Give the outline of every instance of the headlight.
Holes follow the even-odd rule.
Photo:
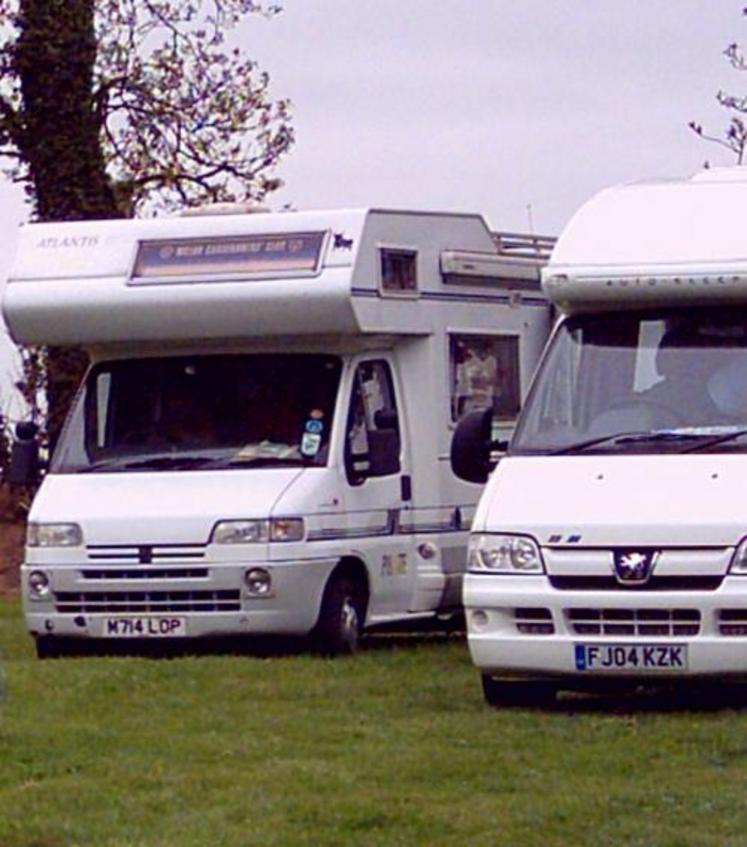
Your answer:
[[[38,523],[32,522],[27,525],[26,545],[30,547],[75,547],[83,544],[83,535],[80,525],[73,523]]]
[[[739,544],[732,558],[729,569],[730,572],[739,575],[747,575],[747,538],[745,538]]]
[[[468,569],[472,571],[528,574],[545,572],[537,543],[529,536],[496,534],[478,534],[470,537],[468,552]]]
[[[33,596],[31,597],[40,598],[45,597],[49,592],[49,580],[46,574],[41,571],[32,571],[28,577],[28,583],[29,593]]]
[[[298,541],[304,537],[304,523],[302,518],[274,518],[269,520],[234,520],[220,521],[215,527],[212,534],[212,542],[218,544],[237,544]]]
[[[212,534],[212,542],[218,544],[234,544],[261,543],[269,541],[269,522],[265,520],[233,520],[219,522],[215,527]]]

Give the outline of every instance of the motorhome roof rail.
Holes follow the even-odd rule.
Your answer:
[[[498,253],[504,256],[548,260],[556,241],[554,237],[530,234],[503,232],[490,232]]]

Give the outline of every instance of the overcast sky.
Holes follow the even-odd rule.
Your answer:
[[[536,231],[554,234],[589,195],[609,184],[648,177],[687,175],[710,159],[713,164],[729,162],[728,154],[696,138],[686,126],[693,118],[718,131],[727,120],[714,98],[719,88],[740,92],[747,77],[731,69],[722,52],[731,41],[741,40],[747,25],[736,0],[394,0],[284,0],[285,13],[270,21],[253,21],[246,29],[247,46],[272,76],[274,92],[293,100],[298,143],[280,170],[288,186],[273,198],[305,208],[354,205],[376,205],[468,210],[484,213],[495,228],[524,229],[530,204]]]
[[[727,113],[714,100],[718,89],[744,93],[747,74],[732,70],[722,52],[731,41],[747,42],[742,0],[282,0],[284,13],[267,21],[252,15],[240,33],[248,51],[271,76],[273,96],[291,98],[297,142],[278,171],[287,185],[267,200],[272,209],[288,203],[300,209],[365,206],[483,212],[492,228],[556,234],[584,199],[607,185],[650,177],[689,175],[709,160],[712,165],[731,163],[730,154],[697,138],[686,126],[693,119],[717,133],[727,124]],[[17,224],[26,216],[19,188],[0,183],[0,222],[7,246],[0,259],[0,278],[4,278]]]

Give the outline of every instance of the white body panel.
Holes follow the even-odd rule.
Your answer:
[[[576,543],[587,547],[624,546],[631,543],[630,528],[635,527],[637,545],[683,547],[693,542],[693,527],[697,524],[697,546],[706,547],[736,545],[745,531],[745,513],[740,492],[747,467],[747,456],[695,455],[628,455],[599,456],[591,455],[524,457],[508,457],[500,462],[482,499],[473,526],[475,532],[492,531],[499,513],[500,529],[510,528],[535,536],[544,544],[553,535],[580,536]]]
[[[743,492],[747,455],[734,448],[741,424],[731,425],[736,436],[725,449],[699,454],[685,451],[709,437],[707,430],[680,430],[702,441],[684,442],[682,452],[649,445],[647,454],[592,455],[560,448],[557,455],[510,455],[498,464],[480,501],[472,533],[523,535],[537,541],[544,573],[526,574],[470,570],[463,584],[469,643],[474,664],[488,677],[517,680],[549,680],[576,687],[609,679],[656,680],[747,675],[747,578],[729,569],[747,532],[747,515]],[[747,305],[747,240],[742,222],[747,193],[745,170],[706,172],[694,180],[623,186],[602,192],[575,215],[560,238],[542,278],[545,291],[569,319],[614,320],[619,311],[674,307],[682,320],[706,306]],[[615,555],[651,550],[654,564],[645,584],[625,584],[616,572]],[[638,648],[653,651],[661,647],[676,659],[670,667],[634,666],[643,656]],[[589,669],[589,649],[611,661]],[[539,397],[544,385],[541,369],[532,391]],[[580,395],[577,408],[589,401]],[[530,419],[529,405],[521,414]]]
[[[747,456],[622,456],[520,457],[503,459],[493,476],[473,526],[473,532],[510,531],[532,536],[540,543],[546,576],[510,576],[469,573],[465,576],[464,601],[468,616],[470,648],[474,663],[484,672],[508,676],[549,677],[577,674],[574,648],[579,644],[688,643],[688,674],[697,675],[747,674],[747,653],[744,636],[730,637],[720,630],[724,611],[747,609],[747,578],[727,575],[734,551],[746,532],[741,482],[747,472]],[[709,580],[704,590],[622,590],[614,583],[612,549],[642,546],[661,550],[655,569],[656,578],[686,580],[695,574]],[[689,610],[699,615],[698,636],[620,633],[583,633],[574,617],[579,611],[592,611],[599,620],[625,627],[646,620],[646,613],[660,614],[662,621],[671,622],[673,610]],[[523,635],[516,630],[522,608],[548,609],[555,626],[555,633]],[[608,589],[590,590],[583,580],[607,580]]]
[[[685,306],[743,302],[747,296],[747,253],[741,221],[747,196],[747,181],[739,168],[705,170],[691,180],[652,182],[619,186],[602,191],[585,204],[570,220],[554,248],[550,264],[542,271],[543,287],[548,295],[564,313],[613,309],[632,309],[648,305],[681,304]]]
[[[492,256],[496,249],[491,234],[480,216],[359,210],[346,211],[28,226],[24,231],[18,258],[6,290],[3,309],[13,337],[21,343],[83,344],[96,366],[178,356],[319,354],[339,356],[342,368],[326,467],[118,472],[48,473],[28,517],[32,523],[76,523],[82,530],[84,545],[70,548],[29,547],[23,571],[26,621],[32,635],[106,637],[106,622],[117,615],[179,617],[181,635],[308,633],[319,618],[322,595],[332,572],[353,562],[366,583],[368,625],[451,611],[459,607],[467,534],[480,490],[453,477],[448,459],[453,420],[449,334],[506,336],[516,340],[519,394],[523,398],[549,329],[550,311],[538,285],[539,259],[514,262],[521,272],[486,261],[496,278],[462,276],[440,266],[442,253]],[[321,232],[322,244],[314,270],[222,273],[183,271],[161,278],[137,277],[143,242],[211,244],[211,238],[241,247],[245,238]],[[391,370],[402,444],[398,472],[351,485],[345,475],[345,432],[356,367],[371,360],[385,362]],[[220,521],[276,518],[303,518],[304,539],[289,543],[214,544],[210,533]],[[381,249],[415,253],[418,282],[415,291],[387,292],[382,284]],[[259,565],[271,574],[272,591],[253,597],[243,581],[246,570]],[[50,578],[49,594],[33,598],[28,574],[41,570]]]

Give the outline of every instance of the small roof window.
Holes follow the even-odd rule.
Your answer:
[[[418,291],[417,268],[417,252],[412,250],[389,248],[380,248],[380,270],[381,290],[384,295],[417,295]]]

